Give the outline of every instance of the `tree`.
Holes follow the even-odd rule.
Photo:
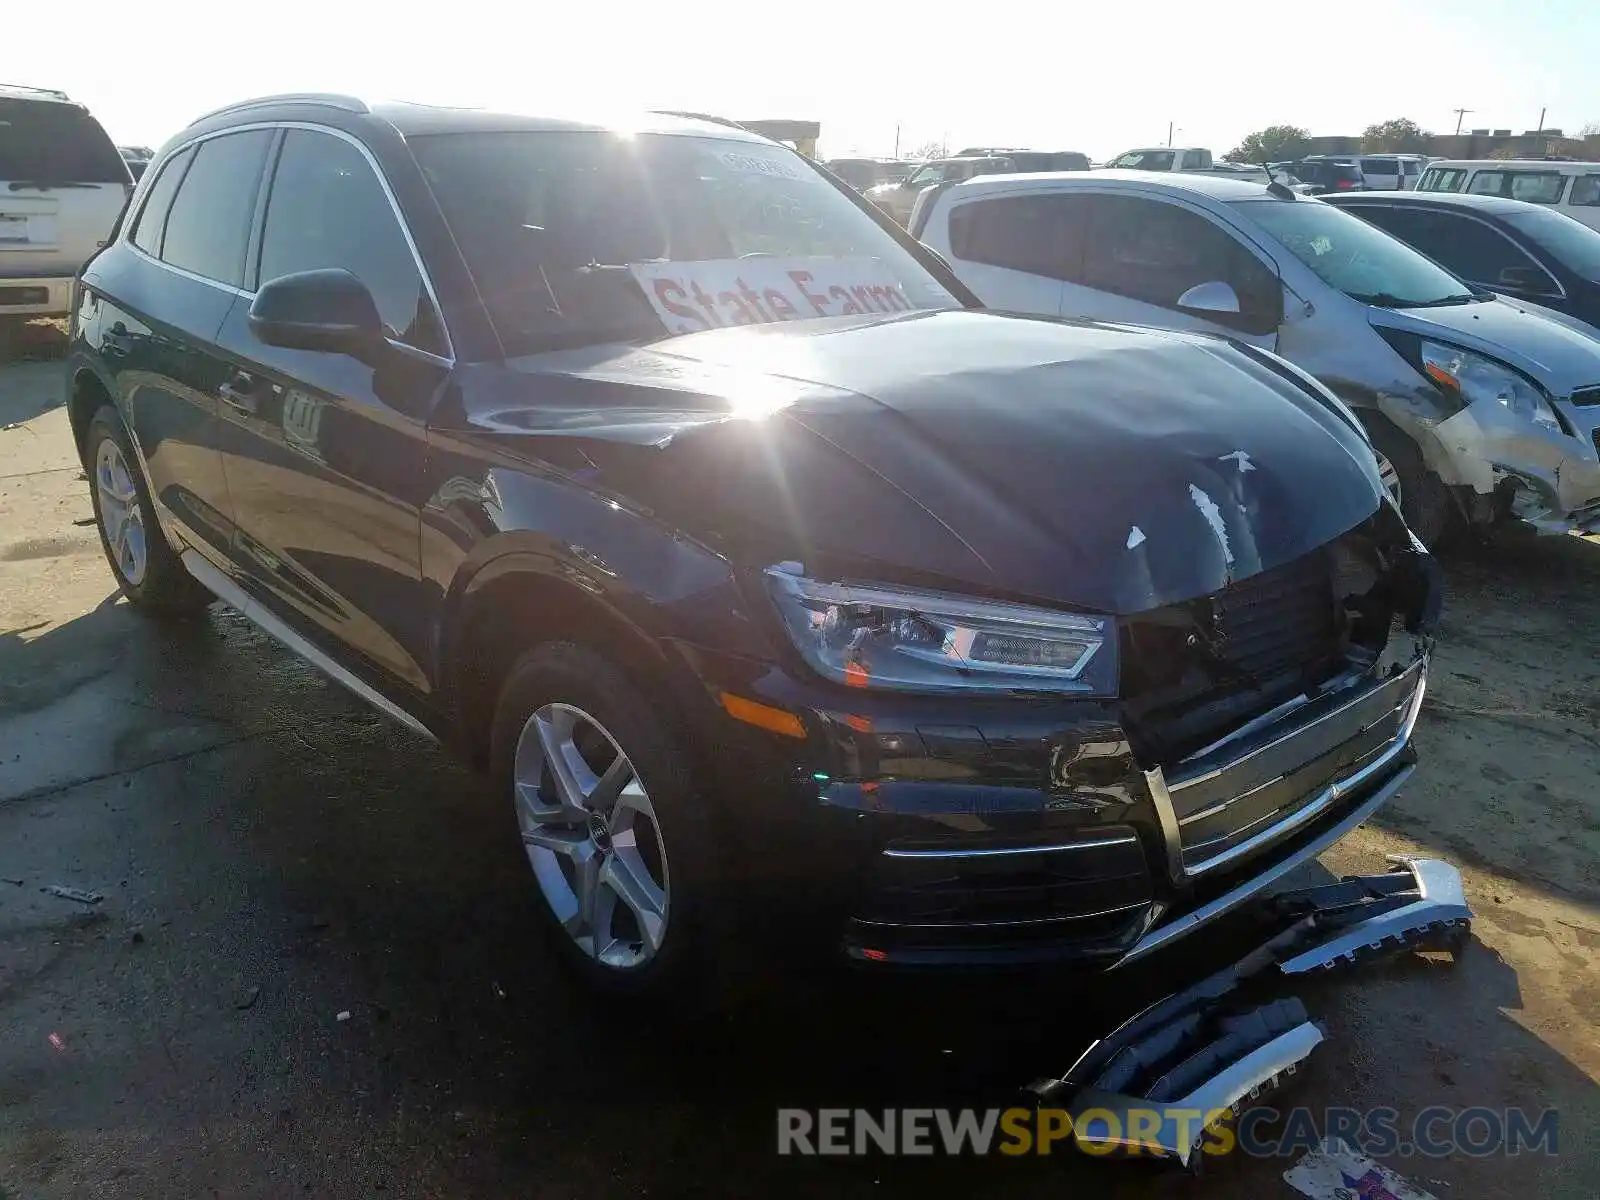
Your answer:
[[[1426,149],[1429,134],[1413,121],[1406,118],[1396,118],[1368,126],[1363,133],[1362,147],[1365,152],[1419,152]]]
[[[925,160],[949,157],[946,144],[941,140],[931,140],[922,144],[912,151],[910,155],[911,159],[921,159]]]
[[[1224,156],[1229,161],[1259,164],[1300,158],[1308,151],[1311,136],[1305,129],[1290,125],[1275,125],[1248,135],[1233,151]]]
[[[1592,121],[1585,124],[1579,132],[1579,136],[1585,138],[1595,136],[1600,136],[1600,121]]]

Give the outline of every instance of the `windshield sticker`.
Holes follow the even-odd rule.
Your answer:
[[[800,179],[801,175],[792,164],[777,157],[768,157],[739,153],[724,153],[719,156],[721,163],[730,171],[742,174],[753,174],[786,179]]]
[[[915,308],[890,270],[878,259],[760,258],[635,264],[629,268],[663,323],[674,333],[820,317],[907,312]]]
[[[1326,235],[1320,235],[1309,241],[1310,248],[1316,255],[1320,257],[1329,253],[1333,250],[1332,240]]]

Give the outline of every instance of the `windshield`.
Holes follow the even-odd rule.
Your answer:
[[[940,163],[934,163],[923,166],[910,175],[906,186],[916,187],[931,186],[940,183],[953,171],[954,164]]]
[[[1565,214],[1551,211],[1518,212],[1503,218],[1507,223],[1541,247],[1579,276],[1592,281],[1600,281],[1600,233]]]
[[[1239,213],[1256,222],[1328,285],[1362,302],[1396,308],[1433,306],[1471,302],[1475,297],[1469,287],[1410,247],[1362,219],[1317,200],[1248,200],[1230,202]]]
[[[709,137],[554,131],[428,134],[408,140],[470,268],[507,353],[816,316],[959,307],[959,301],[905,248],[801,156],[778,146]]]
[[[125,185],[131,180],[123,159],[95,118],[77,105],[58,102],[0,98],[0,180],[49,184],[118,183]]]
[[[1174,160],[1174,153],[1170,151],[1145,150],[1128,152],[1114,159],[1109,165],[1114,168],[1157,170],[1171,170]]]

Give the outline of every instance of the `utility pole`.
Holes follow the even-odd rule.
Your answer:
[[[1173,144],[1174,130],[1174,122],[1169,121],[1169,129],[1167,147],[1171,148]]]
[[[896,128],[894,146],[894,152],[893,157],[898,160],[900,155],[901,123],[897,121]]]
[[[1546,113],[1548,108],[1542,107],[1538,125],[1536,132],[1542,133],[1544,128]]]
[[[1454,110],[1457,114],[1457,124],[1455,132],[1458,137],[1460,135],[1463,116],[1476,110],[1462,108],[1458,108]]]

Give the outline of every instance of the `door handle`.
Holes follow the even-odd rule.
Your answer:
[[[238,371],[230,379],[219,386],[218,394],[223,402],[241,413],[252,414],[259,409],[259,399],[255,392],[256,380],[246,372]]]

